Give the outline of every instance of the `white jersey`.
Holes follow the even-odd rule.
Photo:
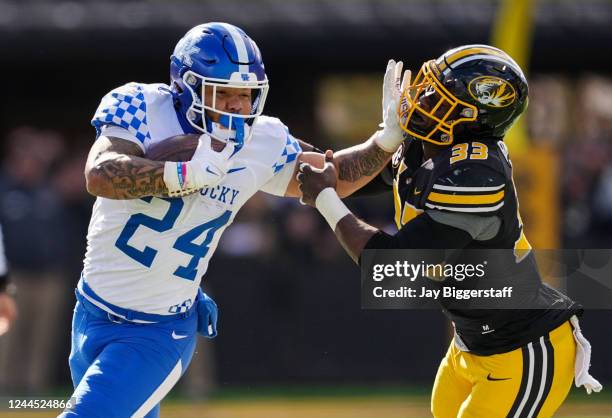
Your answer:
[[[253,125],[251,139],[233,156],[234,166],[220,184],[182,198],[163,198],[149,197],[131,200],[114,200],[98,197],[94,205],[87,238],[87,249],[84,262],[83,278],[91,289],[108,303],[124,308],[149,313],[167,315],[185,311],[192,305],[201,279],[216,248],[221,234],[232,222],[240,208],[260,189],[277,194],[283,194],[291,177],[300,148],[299,143],[290,135],[286,126],[276,118],[260,116]],[[154,143],[183,133],[173,106],[172,96],[167,85],[130,83],[112,91],[103,98],[92,122],[100,135],[119,137],[135,142],[145,151]]]

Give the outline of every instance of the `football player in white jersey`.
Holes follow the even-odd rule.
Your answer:
[[[104,96],[92,121],[98,133],[85,168],[88,191],[97,196],[90,222],[83,273],[77,288],[70,360],[75,402],[62,416],[102,417],[159,416],[159,403],[186,370],[194,350],[196,333],[213,338],[216,334],[216,304],[198,288],[223,230],[231,224],[241,206],[259,190],[282,196],[300,197],[295,174],[298,160],[323,167],[324,156],[313,151],[313,147],[293,137],[279,119],[262,115],[269,85],[258,46],[240,29],[227,23],[209,23],[194,27],[179,41],[171,57],[171,85],[127,83]],[[383,87],[383,124],[365,143],[337,152],[338,192],[345,197],[363,186],[380,172],[404,138],[395,115],[399,99],[402,64],[389,61]],[[147,151],[158,142],[187,133],[200,135],[196,150],[189,161],[156,161],[146,158]]]

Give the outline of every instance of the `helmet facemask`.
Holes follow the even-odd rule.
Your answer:
[[[436,75],[435,61],[424,62],[419,72],[410,85],[406,87],[402,93],[398,111],[401,128],[408,134],[413,137],[439,145],[448,145],[453,143],[454,137],[453,129],[457,124],[475,121],[478,115],[478,110],[476,106],[461,100],[454,96],[440,81]]]
[[[252,133],[250,127],[263,112],[264,107],[269,87],[267,78],[261,81],[257,80],[255,74],[234,72],[229,79],[221,79],[205,77],[189,70],[183,74],[182,78],[184,85],[191,93],[193,100],[186,113],[188,123],[199,131],[207,133],[213,138],[223,141],[232,140],[236,142],[236,150],[240,149],[250,138]],[[249,114],[227,112],[216,107],[217,91],[219,87],[227,89],[251,89],[251,108]],[[213,121],[207,111],[220,115],[218,123]],[[211,103],[206,102],[207,93],[211,99]]]

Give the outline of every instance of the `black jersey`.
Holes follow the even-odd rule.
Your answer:
[[[444,149],[433,158],[423,162],[422,143],[418,141],[403,144],[392,159],[395,212],[395,222],[400,230],[399,237],[404,226],[425,212],[430,211],[498,217],[501,221],[497,234],[486,241],[473,239],[457,256],[460,260],[462,252],[467,257],[477,249],[488,250],[493,257],[500,276],[506,276],[519,296],[525,300],[525,309],[482,309],[464,308],[442,302],[444,312],[454,323],[459,343],[463,343],[466,349],[477,354],[487,355],[509,351],[526,344],[558,326],[580,310],[579,306],[563,294],[542,283],[531,247],[524,233],[512,173],[512,167],[504,142],[492,139],[459,143]],[[402,245],[401,237],[395,244],[401,248],[411,248],[408,244]],[[439,247],[444,248],[446,243],[441,242]],[[506,249],[500,252],[495,249]]]

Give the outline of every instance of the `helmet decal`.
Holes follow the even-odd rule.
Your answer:
[[[500,77],[490,76],[479,76],[470,81],[468,88],[470,95],[481,104],[492,107],[497,108],[505,107],[510,105],[516,100],[516,93],[513,86],[508,82]]]
[[[195,45],[200,41],[202,36],[196,36],[182,38],[178,43],[175,49],[175,53],[177,57],[183,64],[188,66],[192,66],[193,64],[192,56],[200,53],[200,48]]]

